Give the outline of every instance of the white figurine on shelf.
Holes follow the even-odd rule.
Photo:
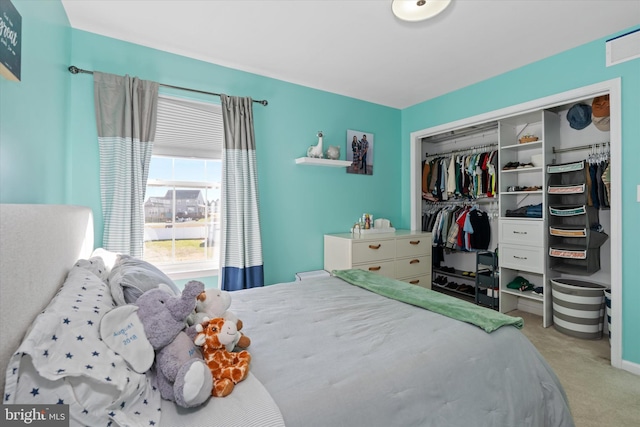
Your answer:
[[[314,146],[314,145],[310,146],[308,149],[307,153],[307,157],[318,158],[323,158],[323,135],[322,131],[319,131],[317,135],[318,137],[318,144]]]
[[[334,160],[338,160],[340,156],[340,147],[336,146],[332,146],[330,145],[327,150],[326,153],[326,157],[329,159]]]

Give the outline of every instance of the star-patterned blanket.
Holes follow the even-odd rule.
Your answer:
[[[4,404],[70,404],[70,425],[99,427],[152,426],[160,424],[161,412],[161,399],[149,376],[132,371],[121,357],[108,348],[100,339],[99,326],[102,316],[115,306],[109,288],[103,280],[107,276],[101,258],[79,261],[70,271],[61,289],[42,313],[37,317],[8,365],[4,399]]]

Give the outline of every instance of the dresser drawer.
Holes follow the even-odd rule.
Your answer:
[[[353,246],[352,260],[353,264],[365,263],[373,261],[391,259],[395,258],[395,247],[396,245],[395,240],[366,240],[368,241],[354,242]]]
[[[504,220],[500,222],[500,243],[510,243],[518,245],[538,246],[543,247],[544,238],[543,221],[512,221]]]
[[[395,278],[395,267],[393,261],[383,261],[381,262],[374,262],[365,264],[361,264],[353,265],[353,268],[372,272],[390,278]]]
[[[432,282],[431,280],[431,276],[429,275],[424,275],[422,276],[405,278],[401,279],[397,279],[417,286],[420,286],[425,288],[430,289],[431,289]]]
[[[412,257],[401,259],[396,260],[395,263],[396,277],[401,278],[413,276],[425,275],[429,272],[430,268],[431,261],[431,257],[422,256],[420,257]]]
[[[508,268],[532,272],[539,273],[543,273],[544,269],[544,261],[545,253],[543,247],[522,246],[518,246],[506,244],[501,244],[500,247],[499,260],[500,266]]]
[[[414,236],[410,238],[396,239],[396,257],[399,258],[404,257],[419,256],[430,255],[432,248],[432,241],[423,235],[424,236]]]

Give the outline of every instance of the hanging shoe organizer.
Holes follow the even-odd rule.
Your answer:
[[[600,230],[598,210],[592,206],[589,200],[589,173],[585,161],[571,163],[552,165],[547,166],[548,181],[547,192],[549,212],[548,220],[549,228],[549,268],[558,272],[582,275],[591,275],[600,269],[600,248],[609,236]]]

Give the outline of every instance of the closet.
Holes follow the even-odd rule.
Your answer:
[[[498,122],[490,122],[423,139],[423,160],[421,164],[422,231],[432,232],[432,251],[432,288],[466,299],[471,302],[478,300],[485,305],[498,309],[496,300],[478,299],[476,283],[476,252],[494,250],[497,239],[498,199],[499,186],[498,175]],[[484,288],[480,291],[486,293]]]
[[[518,309],[540,315],[545,328],[554,325],[554,304],[550,279],[576,279],[610,288],[612,284],[610,186],[610,129],[598,117],[583,117],[584,122],[576,125],[571,108],[577,104],[590,113],[595,94],[580,98],[570,97],[551,105],[493,117],[489,120],[423,136],[419,138],[420,172],[417,187],[421,189],[420,209],[422,230],[433,232],[433,288],[474,301],[478,301],[475,276],[477,253],[495,253],[497,263],[491,270],[492,278],[499,282],[498,309],[505,313]],[[451,238],[461,213],[472,208],[485,212],[490,227],[488,244],[476,248],[461,246]],[[476,156],[475,167],[468,167],[468,156]],[[479,153],[491,153],[478,163]],[[446,177],[432,170],[437,166],[441,173],[446,168]],[[470,182],[471,188],[461,187],[459,183]],[[449,181],[452,172],[459,181]]]

